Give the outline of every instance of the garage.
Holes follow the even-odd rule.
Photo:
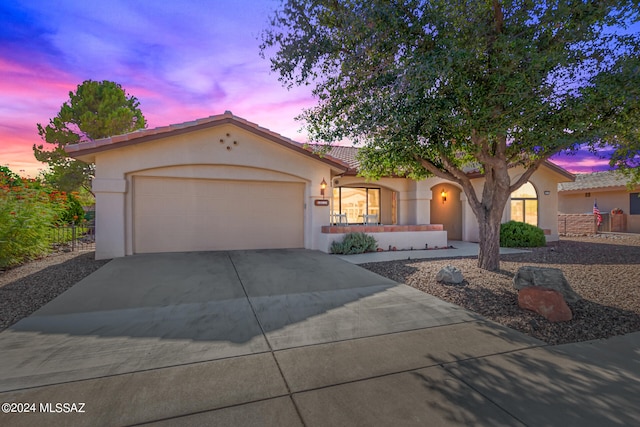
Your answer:
[[[251,181],[212,179],[198,179],[138,176],[133,178],[133,253],[140,253],[279,248],[304,248],[304,183],[292,182]]]
[[[226,111],[222,114],[192,121],[69,145],[66,149],[72,157],[95,165],[95,175],[91,185],[96,199],[96,259],[108,259],[143,253],[302,248],[328,250],[321,231],[330,219],[330,206],[326,186],[332,177],[349,171],[349,164],[327,154],[316,153],[310,148]]]

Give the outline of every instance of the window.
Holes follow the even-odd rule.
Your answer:
[[[333,208],[334,214],[345,214],[350,224],[364,223],[364,215],[377,215],[377,222],[380,222],[380,188],[356,188],[340,187],[333,190]]]
[[[632,215],[640,215],[640,193],[630,193],[630,212],[628,212]]]
[[[527,182],[511,194],[511,220],[527,223],[538,227],[538,204],[537,193],[533,185],[529,182]]]

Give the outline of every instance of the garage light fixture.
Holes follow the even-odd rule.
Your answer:
[[[445,190],[443,188],[441,192],[442,203],[444,204],[446,202],[447,194]]]
[[[321,189],[320,193],[324,200],[325,194],[325,190],[327,186],[327,184],[324,178],[323,179],[320,185]]]

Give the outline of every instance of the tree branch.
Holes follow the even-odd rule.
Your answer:
[[[542,158],[535,161],[533,165],[526,169],[524,173],[509,187],[509,193],[511,193],[519,188],[524,184],[529,181],[529,179],[533,174],[544,162],[547,158]]]
[[[420,162],[421,165],[430,172],[441,178],[455,182],[462,186],[463,189],[471,201],[474,211],[480,204],[478,197],[469,177],[461,170],[452,164],[446,156],[441,157],[446,171],[444,171],[428,160],[415,155],[415,159]]]

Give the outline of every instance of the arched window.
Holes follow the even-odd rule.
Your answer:
[[[527,182],[511,194],[511,220],[527,223],[538,227],[538,200],[537,193],[533,185],[529,182]]]

